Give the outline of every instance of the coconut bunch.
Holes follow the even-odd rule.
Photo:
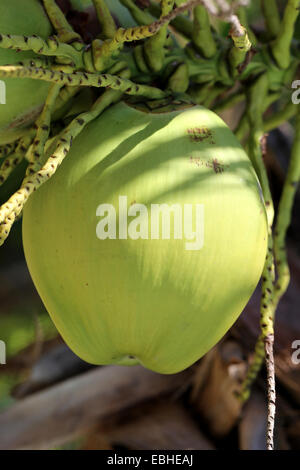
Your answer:
[[[1,228],[0,239],[2,244],[8,235],[13,222],[20,214],[30,194],[54,173],[66,154],[71,142],[83,129],[86,123],[102,112],[111,103],[129,95],[158,101],[185,92],[190,102],[211,106],[218,96],[223,96],[225,90],[234,87],[237,80],[246,80],[261,73],[267,69],[265,61],[271,59],[262,51],[248,64],[251,54],[250,34],[242,24],[239,16],[246,22],[244,5],[249,2],[201,1],[176,2],[172,1],[138,3],[131,0],[119,2],[110,2],[111,12],[103,1],[70,2],[68,9],[88,16],[94,6],[99,22],[99,27],[95,37],[87,44],[72,27],[55,1],[31,1],[19,8],[16,21],[17,2],[2,6],[1,25],[1,76],[5,85],[7,105],[2,107],[0,129],[1,155],[8,157],[3,164],[0,179],[2,184],[17,164],[24,158],[28,161],[27,176],[33,175],[24,179],[19,195],[2,207],[0,214]],[[280,67],[274,74],[264,74],[266,85],[266,108],[279,96],[275,92],[289,82],[297,64],[296,60],[284,68]],[[81,126],[75,120],[66,128],[65,124],[83,107],[87,110],[96,104],[97,97],[107,88],[114,90],[99,109],[80,118]],[[54,134],[57,155],[38,175],[37,169],[42,170],[41,157]],[[229,38],[219,37],[209,24],[209,14],[221,24],[225,22],[230,25]],[[140,24],[126,29],[121,26],[125,8],[131,13],[134,22]],[[229,96],[230,100],[239,101],[243,96],[240,92]],[[239,138],[248,125],[243,120],[243,129],[237,129]],[[66,146],[58,138],[59,132],[68,141]],[[275,56],[280,45],[273,47]],[[227,98],[221,107],[228,105]],[[30,10],[29,21],[25,18]]]

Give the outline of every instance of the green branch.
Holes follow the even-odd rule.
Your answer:
[[[258,42],[258,41],[252,29],[249,24],[247,16],[247,11],[246,13],[247,6],[240,6],[237,11],[237,15],[240,20],[240,21],[243,26],[247,30],[250,41],[254,47]]]
[[[121,3],[127,8],[134,19],[139,25],[145,25],[150,24],[154,21],[152,15],[143,10],[140,9],[133,0],[120,0]]]
[[[177,31],[189,39],[192,39],[193,31],[193,23],[186,17],[179,14],[175,17],[175,18],[170,21],[170,23],[175,29]],[[151,0],[150,1],[149,9],[150,14],[157,18],[161,17],[161,11],[160,7],[158,3]]]
[[[263,120],[264,103],[266,99],[268,90],[268,80],[266,75],[262,75],[248,91],[247,114],[249,121],[250,129],[249,148],[250,156],[259,178],[266,207],[268,224],[268,250],[262,278],[261,320],[261,325],[262,335],[259,341],[263,341],[268,335],[273,335],[273,306],[272,302],[273,294],[274,268],[273,249],[272,228],[274,216],[274,209],[266,170],[263,159],[262,148],[262,140],[264,135]],[[253,369],[259,370],[262,363],[262,355],[256,355],[249,373],[254,381]],[[247,377],[242,390],[242,396],[244,400],[248,398],[249,394],[249,377]],[[257,350],[261,352],[261,346],[257,346]]]
[[[234,76],[237,76],[239,72],[238,69],[239,66],[245,62],[246,56],[248,52],[251,48],[251,43],[248,36],[247,30],[242,26],[242,34],[237,36],[232,32],[231,35],[234,45],[231,49],[229,53],[229,59],[232,70]]]
[[[28,78],[42,80],[62,85],[75,86],[88,86],[100,88],[104,88],[108,87],[130,95],[140,95],[152,99],[160,99],[166,96],[168,93],[157,88],[141,84],[138,84],[130,80],[113,75],[105,74],[96,74],[80,72],[69,73],[65,73],[57,71],[36,68],[17,66],[2,66],[0,69],[0,77],[5,78],[19,78],[23,77]]]
[[[290,275],[286,252],[285,241],[287,231],[291,221],[292,211],[295,196],[299,185],[300,175],[300,108],[294,105],[297,109],[296,125],[294,141],[289,166],[282,193],[279,205],[274,237],[274,248],[278,278],[275,286],[274,303],[276,307],[286,290],[290,279]]]
[[[274,129],[277,128],[285,122],[289,121],[290,119],[296,115],[298,105],[292,103],[292,101],[289,101],[284,108],[279,111],[272,114],[269,118],[264,121],[264,130],[265,132],[269,132]]]
[[[6,35],[0,34],[0,48],[9,49],[13,49],[19,51],[32,51],[40,55],[59,57],[67,59],[79,68],[83,65],[81,53],[77,51],[70,45],[59,42],[56,36],[50,37],[46,40],[36,36],[28,36]]]
[[[4,145],[0,147],[0,158],[4,158],[11,154],[15,149],[17,144],[17,142],[13,142]]]
[[[55,84],[50,87],[42,112],[38,118],[35,124],[37,129],[36,135],[27,156],[29,163],[27,170],[27,174],[33,173],[39,169],[41,165],[41,157],[43,156],[46,142],[48,140],[50,132],[51,116],[58,96],[61,89],[60,85]]]
[[[273,45],[271,46],[273,55],[279,67],[285,69],[289,67],[291,59],[291,54],[290,52],[292,39],[293,37],[295,24],[299,13],[300,4],[300,0],[289,0],[285,9],[283,19],[280,26],[280,30],[278,35]]]
[[[27,151],[32,141],[34,133],[32,128],[26,135],[19,140],[14,151],[4,160],[0,168],[0,186],[4,183],[13,171],[25,157]]]
[[[37,171],[25,177],[19,190],[11,196],[11,197],[5,204],[0,207],[0,245],[2,245],[9,234],[13,224],[22,211],[31,194],[52,177],[55,173],[68,153],[75,137],[79,135],[87,124],[94,119],[105,109],[110,105],[120,99],[122,95],[121,93],[113,90],[109,90],[104,92],[101,96],[95,103],[90,111],[81,114],[72,121],[62,133],[57,142],[56,149],[47,160],[45,164]]]
[[[149,38],[146,42],[144,46],[144,52],[147,62],[152,70],[156,72],[160,71],[163,65],[164,61],[165,52],[164,48],[167,36],[168,21],[157,31],[157,33]],[[174,5],[174,0],[162,0],[162,9],[161,11],[162,17],[166,17],[172,10]]]
[[[246,136],[249,131],[249,122],[247,118],[247,113],[245,113],[240,120],[240,121],[235,132],[236,137],[242,142],[243,140]],[[276,101],[281,98],[281,93],[279,92],[275,92],[277,93],[270,93],[265,99],[263,108],[263,112],[264,112]],[[268,132],[267,128],[271,125],[267,119],[264,123],[264,133]]]
[[[51,22],[54,28],[57,32],[58,39],[63,43],[73,43],[76,47],[81,48],[82,46],[82,40],[80,34],[76,33],[66,19],[65,16],[55,1],[56,0],[43,0],[44,7]]]
[[[280,19],[279,12],[277,4],[277,0],[261,0],[261,4],[262,10],[264,16],[266,27],[268,31],[271,38],[274,38],[278,36],[280,31]]]
[[[268,412],[267,435],[267,447],[269,450],[273,449],[273,439],[275,416],[275,403],[276,399],[275,384],[275,376],[273,352],[274,332],[274,286],[275,277],[273,247],[273,238],[272,231],[274,215],[274,208],[266,169],[263,160],[264,144],[263,113],[269,85],[267,75],[265,74],[258,78],[248,92],[248,102],[247,111],[250,127],[250,135],[249,144],[250,156],[258,175],[261,185],[266,207],[268,226],[268,246],[266,259],[262,277],[262,293],[260,311],[260,317],[261,335],[256,346],[256,354],[253,361],[245,381],[242,387],[241,398],[245,401],[249,396],[249,388],[261,367],[263,358],[262,351],[263,344],[265,353],[268,379]]]
[[[195,46],[201,53],[205,58],[210,58],[214,56],[217,52],[216,45],[215,41],[213,37],[209,18],[208,13],[205,7],[201,5],[195,7],[194,12],[193,35],[193,42]]]
[[[244,101],[246,97],[245,98],[245,93],[242,91],[238,91],[236,92],[231,94],[222,100],[221,100],[213,107],[213,111],[217,113],[219,113],[240,103]]]
[[[105,2],[105,0],[93,0],[93,3],[97,14],[98,20],[100,24],[102,29],[102,33],[105,38],[109,38],[109,39],[113,38],[114,35],[116,31],[116,26],[113,18]]]

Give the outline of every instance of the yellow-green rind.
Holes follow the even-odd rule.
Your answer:
[[[24,249],[29,269],[40,296],[62,336],[73,350],[86,361],[97,364],[121,363],[128,364],[139,362],[149,369],[166,374],[175,373],[191,365],[217,343],[242,312],[258,282],[264,265],[267,243],[266,215],[257,179],[248,157],[229,129],[217,115],[201,107],[160,114],[147,114],[121,103],[111,108],[88,126],[74,143],[71,151],[54,177],[32,196],[24,210],[23,231]],[[128,196],[128,204],[141,203],[150,207],[150,203],[185,204],[204,204],[204,247],[198,251],[187,251],[183,240],[165,240],[99,240],[96,236],[97,217],[96,210],[100,203],[112,203],[117,209],[119,195]]]

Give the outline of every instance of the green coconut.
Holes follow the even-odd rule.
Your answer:
[[[2,79],[6,89],[6,104],[0,104],[0,145],[13,141],[19,136],[23,128],[32,123],[36,118],[40,112],[48,92],[49,87],[49,83],[30,79],[24,79],[10,78],[8,79]],[[52,29],[51,25],[41,3],[37,0],[28,0],[24,1],[16,0],[10,0],[0,2],[0,34],[25,35],[29,36],[35,34],[45,39],[51,35]],[[15,64],[26,59],[33,59],[37,57],[34,53],[28,52],[18,52],[14,50],[0,49],[0,65],[4,65]]]
[[[53,178],[31,197],[24,211],[23,236],[25,255],[33,281],[52,319],[68,345],[84,360],[94,364],[140,364],[159,373],[175,373],[189,366],[201,357],[221,339],[243,310],[260,279],[267,248],[267,226],[265,208],[256,174],[246,154],[231,131],[216,114],[200,106],[155,113],[136,108],[126,103],[118,103],[88,125],[74,143],[71,151]]]

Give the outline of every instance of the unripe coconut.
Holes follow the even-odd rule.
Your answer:
[[[175,373],[191,365],[217,343],[241,313],[258,283],[264,264],[267,242],[267,227],[265,210],[258,181],[248,157],[230,130],[216,114],[200,106],[154,114],[119,102],[89,125],[75,141],[71,151],[54,177],[32,196],[24,210],[23,237],[26,259],[35,285],[56,326],[70,347],[84,360],[96,364],[140,364],[159,373]],[[163,209],[161,220],[157,219],[157,209]],[[176,212],[168,221],[168,209]]]
[[[39,113],[47,95],[49,87],[49,83],[42,81],[20,78],[10,78],[0,80],[5,83],[6,104],[0,104],[0,145],[2,145],[16,139],[19,135],[21,129],[34,121]],[[51,35],[52,28],[47,16],[39,0],[28,0],[24,1],[16,0],[7,0],[0,3],[0,34],[23,35],[29,36],[35,34],[45,39]],[[39,56],[31,52],[18,52],[14,50],[4,49],[0,48],[0,65],[4,65],[15,64],[26,59],[34,59]]]

